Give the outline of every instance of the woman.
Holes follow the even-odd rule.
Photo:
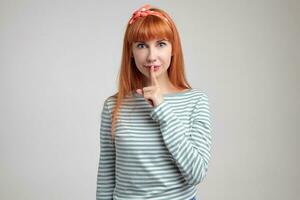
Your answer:
[[[97,181],[97,199],[134,200],[195,200],[196,192],[196,185],[202,181],[206,175],[210,158],[211,142],[211,129],[209,105],[207,95],[199,90],[190,87],[185,78],[183,57],[179,35],[174,23],[168,14],[162,10],[146,5],[134,12],[127,26],[124,38],[122,59],[119,80],[118,93],[105,99],[101,115],[100,142],[100,157]]]

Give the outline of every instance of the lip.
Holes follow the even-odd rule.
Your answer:
[[[153,65],[154,67],[154,71],[156,71],[162,66],[158,65]],[[151,69],[151,65],[149,66],[145,65],[143,66],[149,70]]]
[[[153,65],[154,67],[154,71],[158,71],[159,70],[161,66],[159,65]],[[148,71],[149,70],[151,69],[151,64],[150,66],[146,66],[144,64],[145,69],[146,67]]]
[[[152,66],[152,65],[144,65],[144,67],[149,68]],[[155,68],[160,67],[160,65],[153,65],[155,67]]]

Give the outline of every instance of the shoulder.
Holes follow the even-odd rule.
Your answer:
[[[208,101],[208,96],[207,92],[202,90],[198,88],[193,88],[189,91],[191,91],[190,95],[191,94],[193,98],[197,99],[199,101]]]
[[[114,94],[105,98],[104,103],[104,105],[108,105],[108,106],[115,103],[117,98],[117,94],[118,93]]]
[[[195,94],[197,98],[194,109],[194,111],[198,113],[198,115],[203,115],[204,113],[206,117],[209,117],[210,113],[210,105],[209,98],[207,92],[199,89],[193,89]]]
[[[105,111],[111,113],[112,109],[115,104],[116,100],[116,95],[113,95],[106,97],[102,103],[102,110],[107,110]]]

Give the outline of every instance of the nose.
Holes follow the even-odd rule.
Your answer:
[[[149,47],[149,50],[147,58],[147,62],[151,63],[156,61],[156,51],[154,47]]]

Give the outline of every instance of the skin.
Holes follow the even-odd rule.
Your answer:
[[[163,95],[174,91],[178,91],[172,84],[169,79],[167,71],[170,65],[172,53],[172,46],[170,42],[166,40],[158,39],[154,39],[154,40],[135,42],[132,45],[132,51],[135,62],[138,69],[144,76],[145,87],[137,89],[136,92],[144,96],[144,97],[148,102],[151,106],[155,107],[164,101]],[[160,66],[158,70],[154,70],[154,67],[151,65],[158,65]],[[151,66],[151,68],[146,68],[145,66]]]
[[[164,101],[164,97],[163,96],[157,79],[155,75],[154,68],[152,65],[150,72],[150,81],[151,79],[149,86],[145,87],[142,88],[144,89],[137,89],[136,92],[144,96],[145,100],[147,100],[150,105],[154,107],[158,106],[158,105]]]

